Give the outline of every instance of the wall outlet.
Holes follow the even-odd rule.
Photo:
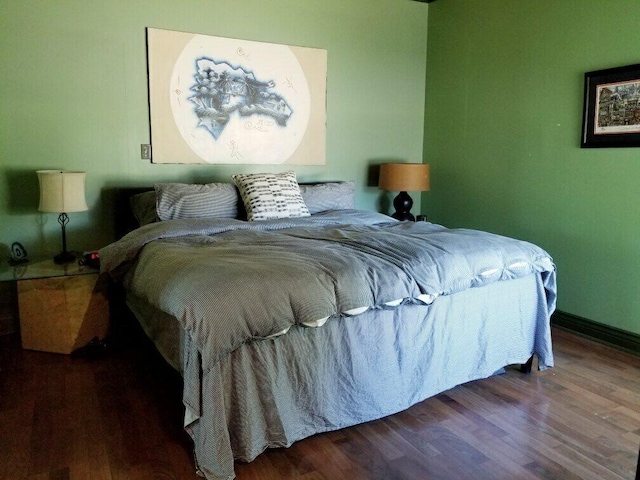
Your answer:
[[[141,159],[150,160],[151,158],[151,145],[149,144],[141,144]]]

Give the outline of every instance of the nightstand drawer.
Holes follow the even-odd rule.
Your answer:
[[[95,336],[101,339],[106,336],[109,324],[109,309],[107,295],[107,278],[92,274],[22,280],[18,280],[18,300],[22,348],[51,352],[68,354],[77,348],[84,346]]]

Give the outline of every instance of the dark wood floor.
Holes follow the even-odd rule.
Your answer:
[[[270,450],[251,463],[236,465],[238,479],[494,479],[634,479],[640,441],[640,358],[554,330],[556,369],[524,375],[511,368],[506,374],[460,386],[421,403],[400,414],[336,432],[318,435],[294,444],[291,448]],[[0,479],[62,480],[67,479],[195,479],[190,441],[181,428],[180,380],[145,344],[129,346],[102,360],[88,361],[61,355],[23,351],[16,336],[0,336]]]

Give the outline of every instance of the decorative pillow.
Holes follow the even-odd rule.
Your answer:
[[[138,222],[139,226],[143,226],[155,222],[159,220],[156,211],[156,192],[152,190],[134,195],[129,198],[130,207],[134,216]]]
[[[154,186],[157,197],[156,208],[159,218],[163,221],[167,220],[193,218],[238,218],[238,193],[234,185],[227,183],[193,184],[167,183],[159,183]]]
[[[310,213],[313,214],[329,210],[355,209],[355,184],[352,180],[347,182],[330,182],[311,185],[300,185],[300,191],[303,199]]]
[[[301,217],[310,216],[309,211],[302,198],[295,174],[292,170],[278,174],[236,174],[231,177],[239,189],[247,214],[247,219],[251,221],[281,218]]]

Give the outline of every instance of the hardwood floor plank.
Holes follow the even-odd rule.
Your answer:
[[[263,479],[332,480],[342,478],[357,480],[452,479],[634,479],[640,441],[640,358],[554,329],[555,369],[525,375],[510,367],[504,374],[459,386],[394,415],[362,425],[310,437],[287,448],[270,449],[249,464],[238,463],[236,471],[238,480]],[[196,480],[191,441],[182,428],[181,380],[146,344],[134,344],[104,359],[91,362],[62,355],[21,350],[18,337],[0,337],[0,480],[106,480],[161,479]]]
[[[534,460],[527,452],[513,447],[510,443],[510,438],[506,431],[504,435],[496,436],[490,431],[479,429],[470,430],[466,428],[454,418],[444,421],[445,427],[469,443],[473,443],[487,458],[507,472],[507,477],[509,476],[524,480],[534,478],[524,467]]]
[[[607,469],[598,467],[596,472],[605,473],[605,477],[599,477],[589,469],[585,469],[582,465],[573,463],[570,458],[566,458],[562,455],[563,443],[561,436],[543,420],[541,422],[533,417],[521,415],[512,415],[508,417],[500,415],[495,415],[493,420],[509,432],[511,441],[520,446],[530,449],[531,454],[535,460],[530,464],[524,466],[530,470],[534,466],[533,472],[542,469],[552,476],[558,475],[562,478],[612,478]],[[547,478],[545,475],[540,478]]]

